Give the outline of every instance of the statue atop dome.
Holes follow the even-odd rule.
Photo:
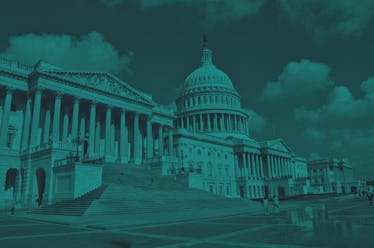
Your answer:
[[[201,58],[201,62],[202,66],[207,65],[213,65],[212,58],[212,52],[211,50],[207,48],[207,37],[205,33],[203,35],[203,44]]]
[[[207,38],[206,33],[203,33],[203,49],[207,48]]]

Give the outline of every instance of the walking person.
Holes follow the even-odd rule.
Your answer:
[[[267,195],[265,195],[263,199],[263,208],[264,206],[265,215],[269,215],[269,201]]]
[[[373,204],[374,193],[370,188],[367,193],[367,197],[369,202],[369,206],[372,206]]]
[[[273,199],[273,203],[275,210],[276,213],[279,213],[279,199],[277,195],[274,195]]]

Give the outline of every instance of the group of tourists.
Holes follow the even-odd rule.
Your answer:
[[[267,194],[263,199],[263,204],[266,216],[267,215],[269,215],[270,208],[274,209],[274,210],[277,214],[279,211],[279,200],[278,195],[275,194],[272,199],[270,196],[269,198]],[[270,207],[271,206],[273,207]]]

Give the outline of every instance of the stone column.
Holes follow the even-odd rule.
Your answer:
[[[111,115],[112,111],[111,106],[107,105],[106,109],[106,113],[105,132],[105,151],[104,149],[105,154],[105,158],[107,161],[110,160],[111,155],[111,150],[112,132],[111,127],[112,123],[112,119]]]
[[[250,153],[247,152],[246,155],[247,164],[248,168],[248,175],[249,177],[253,177],[252,166],[250,162]]]
[[[190,127],[190,121],[189,116],[186,116],[186,127],[189,131]]]
[[[61,105],[61,97],[62,99],[61,93],[57,92],[55,99],[54,111],[53,116],[52,139],[54,142],[58,142],[60,139],[60,123]]]
[[[137,112],[135,112],[134,119],[134,124],[133,126],[134,130],[133,132],[134,136],[134,140],[133,144],[134,148],[134,163],[137,164],[141,164],[141,157],[142,159],[141,149],[140,145],[141,145],[140,139],[139,120],[139,113]]]
[[[184,117],[181,117],[180,121],[181,119],[181,128],[185,128],[184,121]]]
[[[6,91],[6,95],[5,99],[3,112],[1,125],[0,138],[0,147],[6,146],[6,145],[8,134],[9,116],[10,116],[12,99],[13,93],[13,89],[9,88],[7,88]]]
[[[262,179],[264,176],[264,171],[262,157],[263,156],[259,155],[259,162],[260,168],[260,172]]]
[[[78,133],[77,134],[78,130],[79,110],[79,98],[75,98],[74,101],[73,109],[72,124],[71,134],[73,140],[74,139],[77,137]]]
[[[30,145],[33,146],[38,145],[38,134],[40,115],[40,107],[42,99],[42,94],[41,89],[36,89],[34,99],[34,104],[33,108],[31,126],[31,130]]]
[[[269,178],[273,177],[272,169],[271,164],[271,159],[270,155],[267,155],[267,166],[268,174]]]
[[[25,149],[28,145],[29,133],[30,129],[31,115],[31,98],[28,94],[26,102],[24,119],[22,135],[22,146],[21,144],[22,149]]]
[[[47,110],[45,114],[44,128],[43,137],[43,144],[48,143],[50,135],[50,127],[51,117],[50,110]]]
[[[238,161],[238,155],[234,153],[234,160],[236,175],[237,178],[242,176],[239,168]]]
[[[271,159],[271,161],[272,173],[274,178],[277,177],[276,169],[275,160],[275,159],[273,155],[270,155]]]
[[[169,152],[169,156],[172,156],[173,154],[173,133],[172,126],[170,126],[169,129],[168,139],[169,145],[168,143]]]
[[[235,115],[233,115],[233,123],[234,129],[233,127],[234,131],[238,131],[237,118],[237,116]]]
[[[151,116],[148,116],[147,120],[146,127],[147,151],[147,157],[148,159],[153,157],[153,142],[152,125]]]
[[[95,132],[96,114],[96,102],[91,102],[90,113],[89,133],[88,150],[88,154],[89,156],[93,156],[94,154],[95,148],[94,150],[95,144]]]
[[[120,161],[123,163],[128,163],[128,131],[126,123],[126,112],[123,108],[121,112],[120,123]]]
[[[196,125],[196,115],[193,115],[193,131],[196,131],[197,130]]]
[[[208,131],[211,131],[211,125],[210,114],[208,114],[210,113],[206,114],[207,120]]]
[[[257,173],[258,177],[261,177],[261,172],[259,158],[258,154],[255,154],[255,158],[257,169]]]
[[[254,177],[258,177],[257,170],[257,165],[255,164],[255,160],[254,155],[255,157],[254,153],[251,153],[251,163],[253,166],[253,171]]]
[[[159,149],[159,156],[163,156],[163,127],[160,123],[158,131]]]
[[[103,155],[101,149],[100,145],[101,139],[101,125],[100,121],[97,121],[96,123],[95,140],[95,154],[99,157]]]
[[[65,143],[67,142],[68,131],[69,123],[69,118],[67,114],[65,112],[63,120],[62,136],[62,142]]]
[[[214,130],[217,131],[218,129],[218,124],[217,115],[218,114],[214,113]]]
[[[247,166],[246,153],[244,152],[243,151],[242,156],[243,165],[244,175],[245,179],[248,180],[248,173]]]
[[[277,156],[275,156],[274,160],[275,158],[275,172],[277,175],[277,177],[280,177],[280,170],[279,161],[279,157]]]
[[[200,131],[203,131],[204,127],[203,122],[203,117],[201,113],[199,117],[200,127]]]
[[[224,114],[222,113],[220,117],[220,130],[223,131],[224,129]]]

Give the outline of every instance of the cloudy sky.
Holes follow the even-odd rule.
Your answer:
[[[248,108],[252,117],[251,124],[253,137],[258,140],[280,137],[299,155],[307,157],[349,157],[356,169],[357,175],[364,178],[374,177],[374,34],[374,1],[369,0],[144,0],[1,0],[0,5],[0,56],[12,58],[31,65],[41,58],[66,69],[110,71],[138,89],[152,94],[154,99],[163,104],[170,104],[175,98],[186,76],[198,66],[203,32],[207,34],[209,47],[214,51],[214,63],[230,76],[241,95],[243,107]]]

